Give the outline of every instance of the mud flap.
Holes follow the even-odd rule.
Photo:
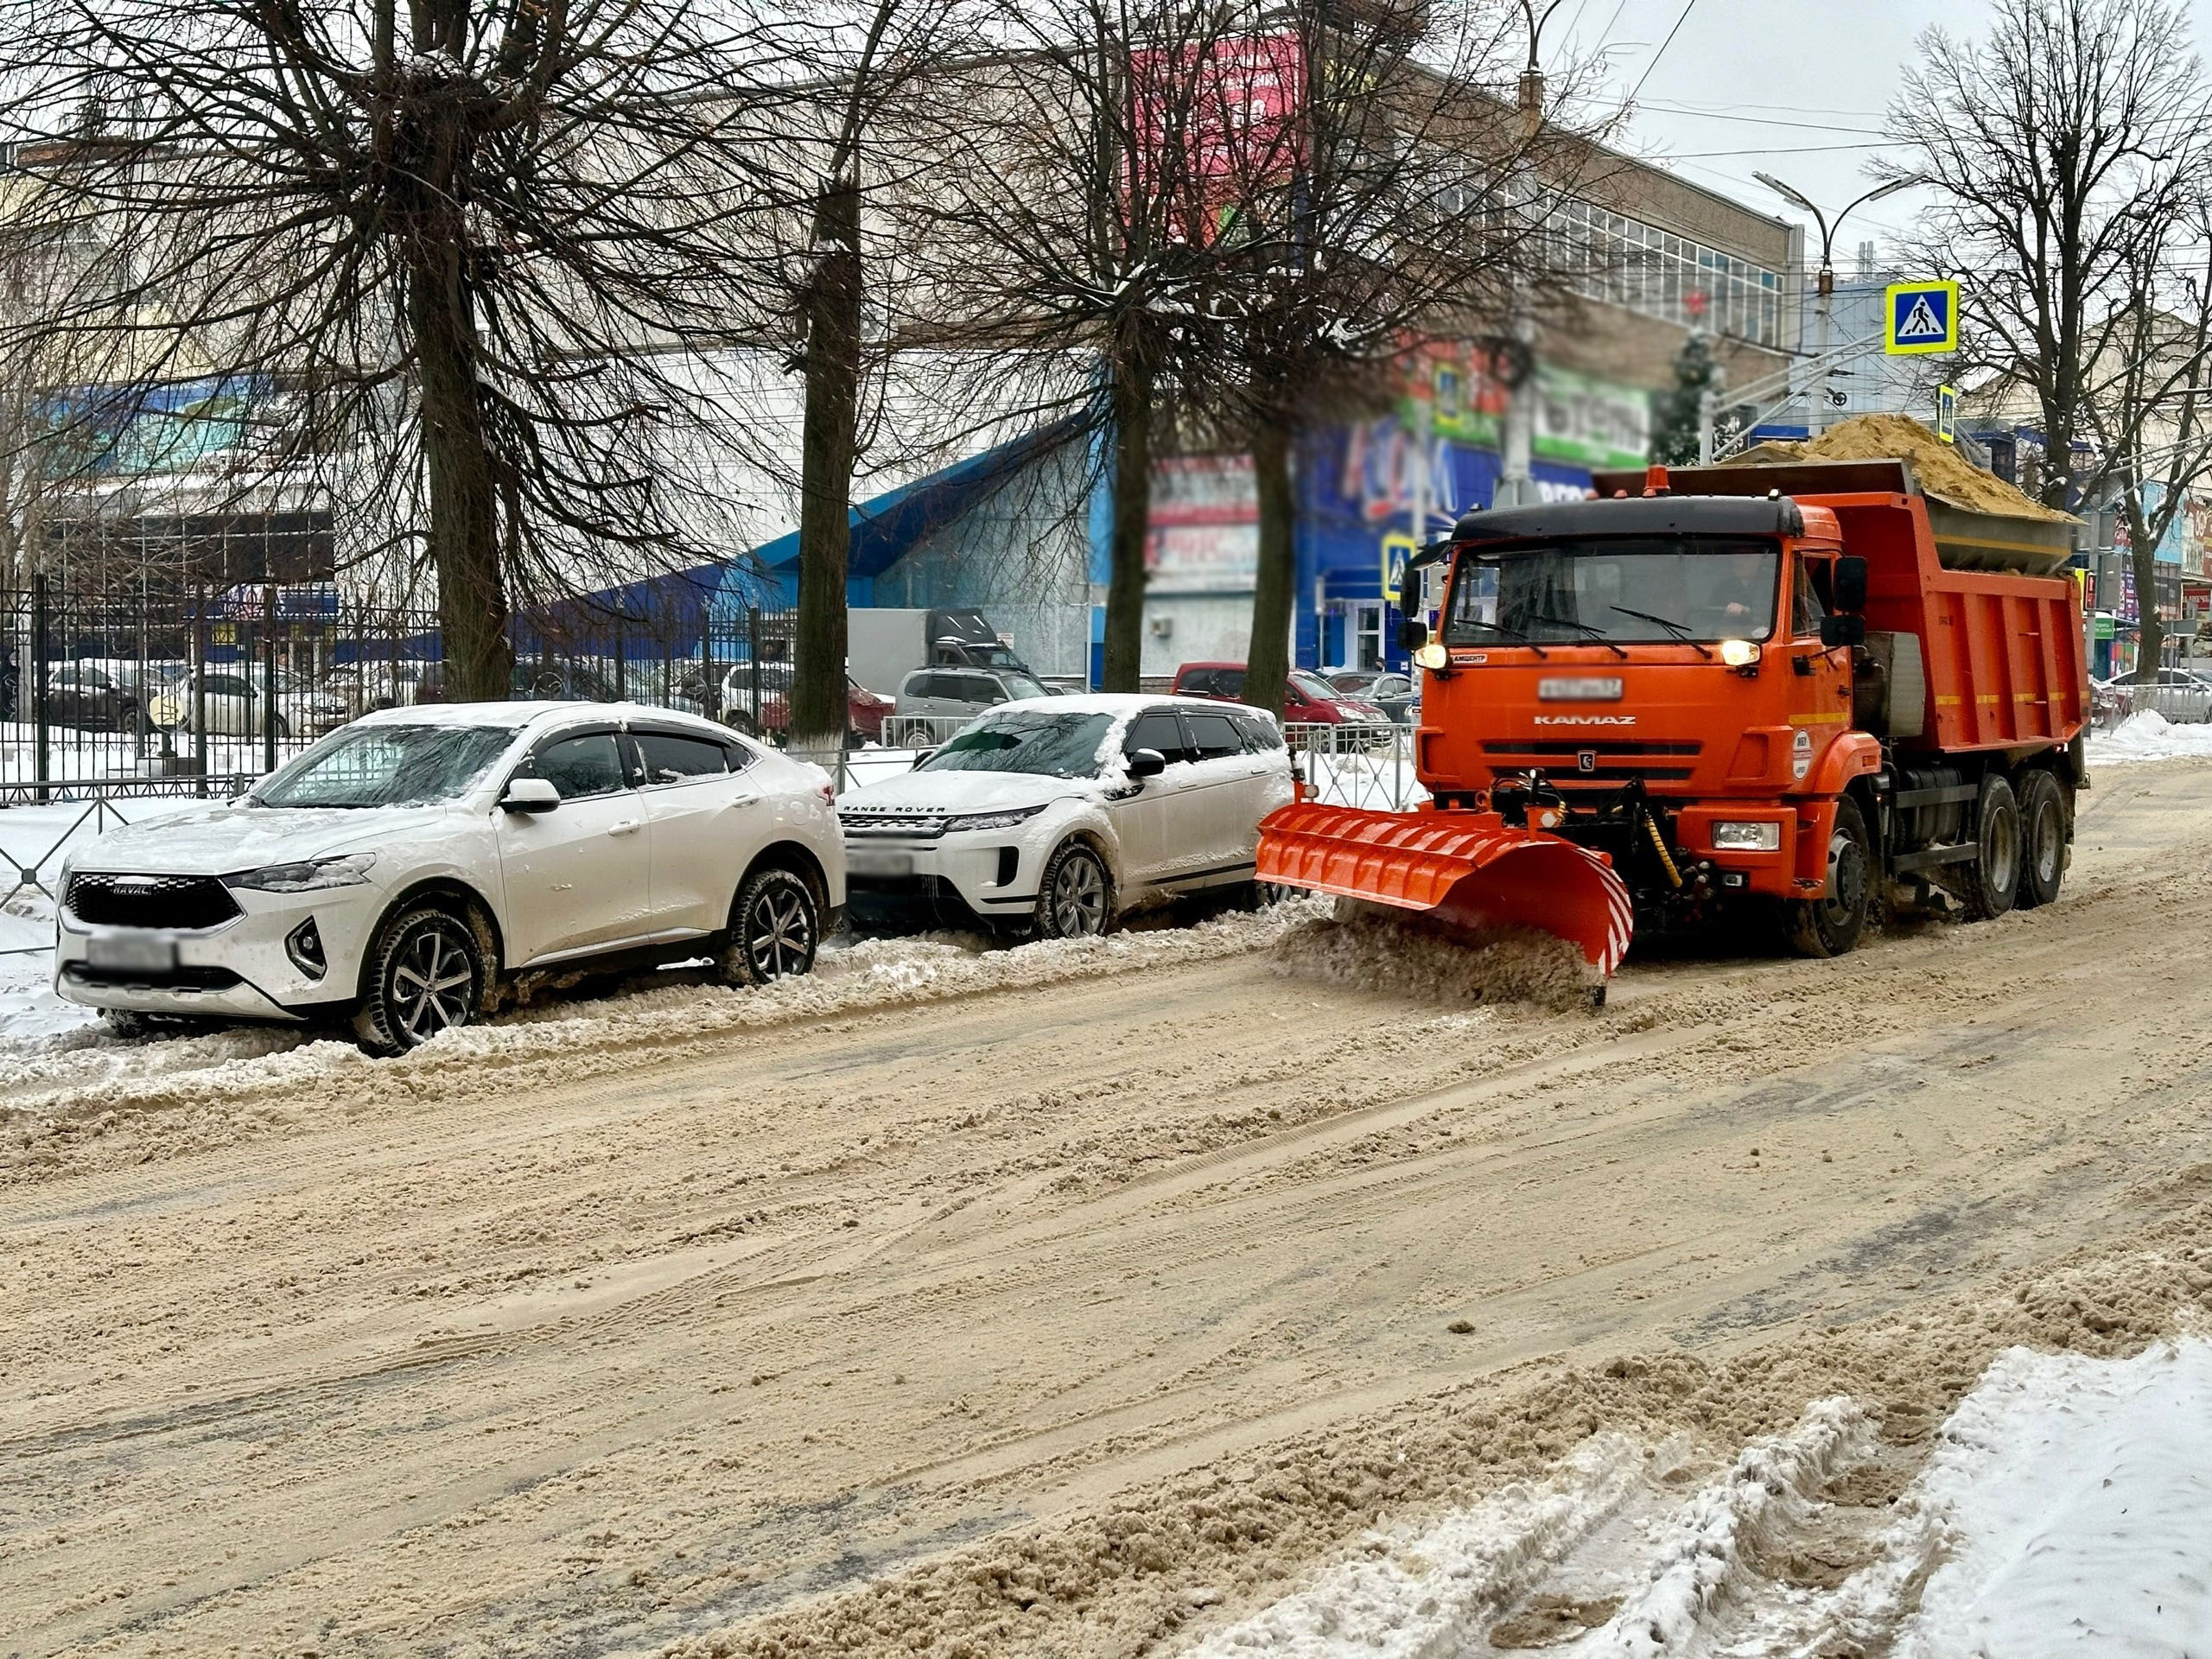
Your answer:
[[[1259,880],[1418,913],[1446,928],[1471,931],[1516,925],[1548,932],[1576,944],[1601,982],[1613,974],[1633,938],[1633,912],[1627,889],[1605,856],[1557,836],[1509,826],[1497,813],[1387,813],[1299,802],[1279,809],[1261,822],[1258,855]]]

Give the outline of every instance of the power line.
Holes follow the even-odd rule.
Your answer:
[[[1682,11],[1649,61],[1635,86],[1629,93],[1628,102],[1632,103],[1695,6],[1697,0],[1687,0]]]

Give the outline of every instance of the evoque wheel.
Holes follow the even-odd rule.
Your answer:
[[[811,887],[801,876],[788,869],[774,868],[754,872],[746,881],[733,906],[729,936],[723,955],[723,976],[733,984],[756,986],[808,973],[813,966],[819,939],[818,907]]]
[[[1045,938],[1091,938],[1109,931],[1112,917],[1110,880],[1100,855],[1084,842],[1071,841],[1058,848],[1046,863],[1040,885],[1036,931]]]
[[[404,912],[387,925],[372,946],[367,989],[355,1022],[357,1035],[371,1050],[389,1054],[409,1051],[446,1030],[474,1023],[483,1007],[487,977],[484,955],[474,929],[464,919],[443,909],[424,906]]]

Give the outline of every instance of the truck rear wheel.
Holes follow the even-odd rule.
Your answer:
[[[1979,857],[1965,872],[1964,908],[1968,920],[1991,919],[2012,909],[2021,881],[2022,847],[2021,817],[2018,804],[2010,784],[1994,772],[1984,777],[1977,802],[1976,829]]]
[[[1864,817],[1857,803],[1847,795],[1839,800],[1828,847],[1827,893],[1817,899],[1785,901],[1783,914],[1786,938],[1793,950],[1808,957],[1827,958],[1853,950],[1863,934],[1870,910],[1873,861],[1870,838]]]
[[[2037,770],[2028,773],[2021,784],[2018,808],[2021,823],[2022,861],[2015,901],[2018,908],[2029,909],[2050,903],[2058,895],[2067,861],[2066,812],[2063,795],[2056,779],[2048,771]]]

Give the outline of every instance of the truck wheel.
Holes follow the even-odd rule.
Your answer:
[[[1809,900],[1785,901],[1784,918],[1788,941],[1795,951],[1809,957],[1827,958],[1853,950],[1862,936],[1869,913],[1873,861],[1869,835],[1861,810],[1847,795],[1839,800],[1829,842],[1827,872],[1828,887],[1825,896]]]
[[[1101,855],[1082,842],[1064,842],[1047,861],[1041,880],[1035,931],[1042,938],[1090,938],[1109,931],[1113,916],[1110,879]]]
[[[2063,795],[2056,779],[2048,771],[2036,770],[2023,779],[2018,806],[2021,826],[2021,869],[2014,902],[2018,909],[2034,908],[2051,902],[2058,894],[2067,862],[2066,818]]]
[[[1978,858],[1965,872],[1964,907],[1967,920],[1991,919],[2012,909],[2021,880],[2021,818],[2018,802],[2008,781],[1993,772],[1983,779],[1976,807]]]

